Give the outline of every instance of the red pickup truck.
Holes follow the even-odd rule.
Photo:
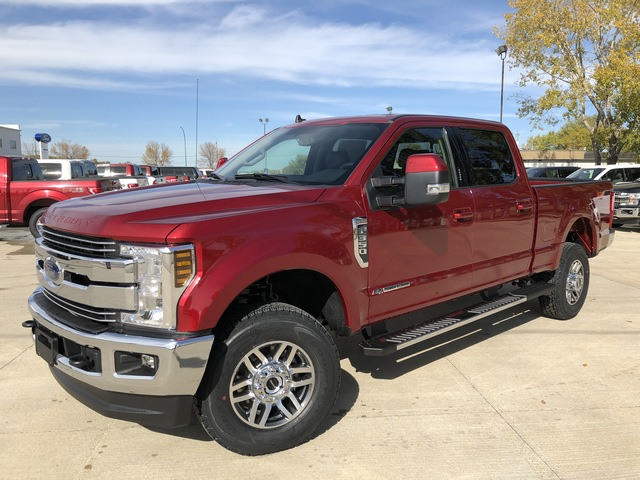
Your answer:
[[[6,157],[0,156],[0,224],[28,224],[31,232],[36,238],[39,234],[36,226],[39,219],[49,206],[57,202],[68,199],[118,189],[117,182],[110,180],[88,179],[60,180],[44,180],[41,168],[37,160],[15,157]]]
[[[43,219],[43,234],[36,245],[38,288],[28,300],[32,319],[23,324],[33,331],[37,354],[47,361],[57,381],[77,399],[104,415],[169,428],[189,424],[193,406],[207,432],[222,445],[241,454],[261,454],[289,448],[313,437],[332,410],[340,384],[340,362],[333,335],[363,334],[362,350],[365,355],[386,355],[483,317],[537,298],[544,315],[565,320],[579,314],[589,287],[589,259],[612,243],[612,187],[609,181],[529,181],[512,133],[500,123],[438,116],[385,115],[306,121],[275,130],[243,150],[207,179],[68,201],[52,206]],[[480,292],[488,301],[396,332],[385,332],[386,319]]]

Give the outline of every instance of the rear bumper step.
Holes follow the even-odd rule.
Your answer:
[[[477,304],[469,308],[457,311],[432,320],[394,332],[382,334],[364,341],[360,344],[364,354],[368,356],[385,356],[472,322],[534,299],[541,296],[549,294],[553,286],[545,282],[535,284],[520,288],[493,300]]]

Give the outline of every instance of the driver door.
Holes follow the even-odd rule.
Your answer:
[[[369,276],[370,318],[377,320],[400,314],[459,296],[471,286],[472,276],[473,222],[473,197],[470,188],[459,188],[458,175],[449,144],[447,128],[435,126],[409,125],[395,135],[390,146],[367,182],[367,192],[370,209],[367,216],[367,228],[369,247]],[[409,207],[404,206],[381,208],[377,207],[376,196],[385,194],[403,196],[403,188],[399,185],[384,191],[371,187],[371,178],[386,176],[403,176],[407,157],[412,153],[435,153],[441,156],[449,166],[452,182],[449,200],[436,205]]]

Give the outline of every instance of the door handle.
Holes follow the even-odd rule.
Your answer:
[[[458,208],[453,210],[453,218],[455,221],[462,222],[469,221],[473,219],[473,211],[470,207],[467,207],[463,208]]]
[[[521,200],[518,200],[517,203],[516,208],[519,213],[525,213],[530,212],[533,208],[533,204],[531,199],[525,199]]]

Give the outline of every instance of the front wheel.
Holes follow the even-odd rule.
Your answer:
[[[564,243],[560,264],[549,283],[555,286],[549,295],[540,297],[539,301],[544,315],[553,318],[564,320],[572,318],[577,315],[585,301],[588,289],[590,273],[588,258],[583,247],[574,243]]]
[[[304,311],[287,304],[271,303],[257,308],[241,318],[231,329],[226,339],[215,343],[205,387],[201,395],[200,419],[208,434],[227,449],[246,455],[259,455],[287,449],[309,440],[320,428],[333,408],[339,388],[340,378],[339,356],[332,338],[322,325]]]

